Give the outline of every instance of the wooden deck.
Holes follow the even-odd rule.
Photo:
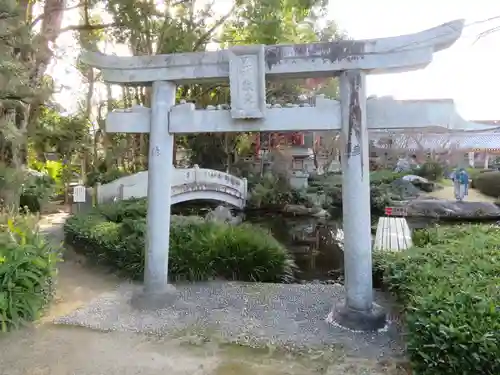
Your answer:
[[[374,244],[374,250],[380,250],[399,251],[404,250],[412,246],[412,241],[410,229],[405,219],[396,217],[381,217],[379,219]]]

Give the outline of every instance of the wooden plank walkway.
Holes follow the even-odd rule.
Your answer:
[[[380,217],[378,223],[374,245],[374,250],[381,250],[400,251],[412,247],[412,241],[410,229],[405,219],[396,217]]]

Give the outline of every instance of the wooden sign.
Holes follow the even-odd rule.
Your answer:
[[[85,186],[79,185],[73,187],[73,202],[76,203],[85,203],[86,201],[86,190]]]

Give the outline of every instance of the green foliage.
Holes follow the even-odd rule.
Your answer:
[[[401,172],[397,173],[391,170],[379,170],[370,173],[370,182],[374,185],[389,184],[396,180],[400,179],[405,176],[411,174],[410,172]]]
[[[258,227],[245,224],[234,226],[223,223],[208,221],[198,217],[172,216],[170,232],[169,267],[169,275],[176,280],[187,280],[192,281],[218,279],[249,281],[276,282],[287,282],[292,280],[295,266],[286,249],[266,231]],[[76,250],[81,251],[92,260],[105,265],[132,279],[141,279],[144,271],[144,258],[146,223],[146,204],[144,200],[133,200],[100,206],[90,214],[74,216],[67,221],[64,228],[67,240],[75,244]]]
[[[0,4],[0,12],[2,16],[0,19],[0,26],[3,31],[0,41],[0,49],[2,57],[0,60],[0,75],[2,84],[0,91],[0,101],[2,105],[2,110],[20,104],[18,100],[33,97],[35,87],[29,85],[32,62],[27,59],[20,58],[19,54],[21,51],[27,54],[31,52],[29,31],[27,25],[23,22],[20,16],[20,10],[18,2],[14,1],[2,1]]]
[[[35,220],[31,217],[23,217],[1,214],[0,219],[0,330],[4,332],[12,328],[17,328],[22,324],[37,319],[54,294],[54,278],[56,274],[56,265],[59,260],[59,252],[46,242],[42,236],[36,231],[34,226]]]
[[[51,160],[47,161],[46,162],[40,170],[41,171],[46,172],[51,179],[57,182],[61,180],[62,175],[62,171],[64,167],[62,162],[58,161],[49,161]]]
[[[484,169],[474,168],[469,167],[471,168],[466,168],[466,172],[468,173],[470,179],[474,179],[478,177],[480,173],[481,173],[485,170]]]
[[[4,196],[7,193],[15,194],[19,199],[20,206],[27,209],[31,212],[39,212],[44,203],[46,203],[53,191],[54,183],[52,179],[48,175],[40,174],[30,170],[16,171],[16,169],[5,166],[5,164],[0,163],[0,198],[8,207],[13,203],[12,198]]]
[[[8,166],[4,163],[0,162],[0,207],[5,206],[9,206],[13,204],[16,197],[19,197],[24,179],[25,178],[24,173]]]
[[[390,206],[393,199],[399,200],[400,197],[396,188],[390,185],[395,181],[398,180],[404,176],[410,174],[410,172],[396,173],[391,170],[382,170],[370,172],[370,183],[371,205],[372,213],[380,213],[384,211],[385,207]],[[327,175],[317,177],[310,181],[308,191],[310,193],[327,195],[327,205],[339,209],[342,205],[342,176],[339,174],[325,174]]]
[[[104,184],[109,183],[119,178],[124,177],[131,174],[129,172],[118,168],[111,168],[113,169],[103,171],[99,170],[97,171],[93,171],[87,174],[87,186],[95,186],[95,184],[99,182],[99,183]]]
[[[22,186],[22,190],[20,198],[20,207],[27,209],[30,212],[39,212],[45,203],[47,203],[54,190],[55,185],[53,180],[50,176],[43,174],[38,175],[28,173]]]
[[[431,181],[437,181],[441,180],[444,176],[444,168],[442,164],[436,161],[432,160],[428,160],[420,166],[420,168],[413,170],[413,173],[417,175],[427,179]]]
[[[39,153],[48,152],[54,152],[60,155],[68,161],[70,161],[71,157],[77,150],[81,150],[83,146],[89,143],[90,137],[89,129],[90,127],[89,121],[81,116],[65,116],[55,109],[44,106],[36,123],[36,128],[32,138],[35,150]]]
[[[385,282],[403,304],[405,311],[405,321],[407,329],[407,348],[415,373],[422,375],[433,375],[462,374],[467,375],[486,374],[491,375],[500,373],[500,294],[498,289],[500,284],[500,230],[499,226],[479,225],[465,225],[454,227],[438,227],[419,232],[415,238],[416,247],[402,253],[375,253],[374,262],[376,268],[385,270]]]
[[[291,187],[288,181],[285,177],[277,176],[270,173],[267,173],[262,176],[254,176],[249,178],[249,182],[250,198],[247,203],[249,208],[256,208],[260,209],[264,208],[268,209],[277,208],[281,208],[288,204],[308,204],[307,200],[303,194]]]
[[[472,188],[476,188],[476,180],[481,174],[487,172],[494,171],[496,170],[491,169],[471,168],[466,168],[466,170],[469,176],[469,178],[471,181],[471,186]]]
[[[489,171],[485,173],[479,173],[475,179],[474,184],[475,188],[479,190],[482,193],[489,196],[497,198],[500,197],[500,171]]]
[[[101,215],[108,221],[120,223],[127,219],[138,219],[145,218],[147,214],[147,201],[144,197],[139,199],[133,199],[122,201],[117,202],[113,204],[109,204],[99,205],[95,210]]]
[[[376,171],[370,172],[370,184],[376,186],[384,184],[389,184],[407,175],[412,174],[409,172],[405,172],[397,173],[390,170],[380,170]],[[342,174],[326,174],[321,176],[318,176],[310,182],[310,186],[326,186],[330,187],[335,186],[342,187]]]
[[[304,42],[313,40],[317,38],[316,31],[311,20],[315,18],[315,14],[316,6],[321,6],[322,1],[314,0],[300,1],[294,0],[290,1],[272,0],[250,0],[243,3],[236,9],[233,18],[225,24],[223,35],[223,42],[230,45],[239,44],[250,44],[259,43],[263,44],[296,43]],[[333,33],[335,37],[338,33]]]
[[[392,196],[390,192],[390,187],[388,184],[384,184],[374,185],[376,184],[370,186],[370,196],[371,208],[372,214],[378,214],[383,213],[386,207],[391,206],[392,202]]]
[[[414,245],[420,247],[426,246],[426,245],[430,244],[434,245],[439,243],[438,236],[438,226],[434,227],[415,230],[412,235],[412,240]]]

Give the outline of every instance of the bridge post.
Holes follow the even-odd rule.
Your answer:
[[[345,284],[346,290],[345,305],[335,307],[336,320],[345,327],[368,330],[383,328],[385,321],[385,314],[382,309],[373,303],[372,277],[371,228],[368,135],[366,106],[366,77],[364,71],[343,71],[340,76],[341,114],[341,131],[344,150],[341,160],[343,177],[342,197],[343,215]]]
[[[244,205],[245,207],[248,199],[248,181],[246,177],[244,178],[243,179],[243,187],[244,201]]]
[[[161,81],[154,81],[153,86],[152,105],[150,125],[149,158],[148,187],[147,232],[144,278],[144,290],[133,297],[132,302],[135,307],[157,309],[171,302],[173,295],[174,287],[168,283],[168,270],[169,242],[171,211],[171,182],[174,176],[173,159],[173,135],[169,133],[169,111],[175,103],[176,86],[173,82]]]

